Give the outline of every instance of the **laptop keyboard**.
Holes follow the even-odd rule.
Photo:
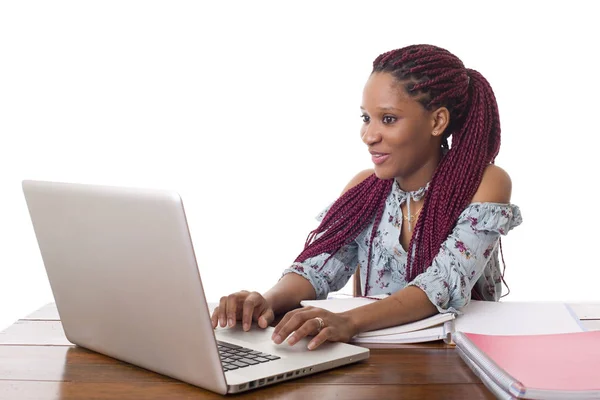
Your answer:
[[[217,341],[219,351],[223,368],[226,371],[242,368],[279,359],[280,357],[246,348],[232,344],[220,341]]]

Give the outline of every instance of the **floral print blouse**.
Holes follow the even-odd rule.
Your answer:
[[[458,219],[456,226],[441,247],[431,266],[409,283],[405,275],[407,255],[399,240],[403,218],[401,204],[407,200],[407,196],[415,197],[415,192],[404,192],[395,180],[386,202],[383,217],[373,243],[370,277],[366,277],[366,270],[370,236],[374,222],[361,232],[354,242],[341,248],[327,263],[323,265],[329,254],[324,253],[293,264],[282,273],[296,273],[308,279],[316,291],[317,299],[325,299],[330,292],[342,289],[359,267],[363,294],[368,284],[368,295],[391,294],[409,285],[420,287],[440,312],[456,312],[470,301],[472,288],[482,300],[498,301],[502,291],[501,271],[498,256],[499,238],[521,223],[522,219],[519,208],[512,204],[486,203],[473,203],[467,206]],[[316,217],[320,221],[329,209],[328,207]],[[421,188],[421,196],[426,188]]]

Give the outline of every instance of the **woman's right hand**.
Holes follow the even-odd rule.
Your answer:
[[[266,328],[274,319],[274,313],[270,304],[260,293],[256,292],[241,291],[230,295],[222,297],[218,307],[214,310],[211,318],[214,329],[219,325],[223,327],[227,326],[231,328],[235,326],[237,322],[241,319],[243,331],[249,331],[252,321],[257,321],[259,327]]]

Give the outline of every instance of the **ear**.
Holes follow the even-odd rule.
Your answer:
[[[437,137],[441,137],[449,124],[450,120],[450,113],[446,107],[440,107],[432,112],[431,115],[432,135]]]

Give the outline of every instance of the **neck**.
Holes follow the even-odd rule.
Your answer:
[[[430,182],[436,169],[440,162],[442,155],[441,151],[428,159],[427,162],[418,168],[411,174],[404,176],[400,176],[395,178],[402,190],[406,192],[416,191]]]

